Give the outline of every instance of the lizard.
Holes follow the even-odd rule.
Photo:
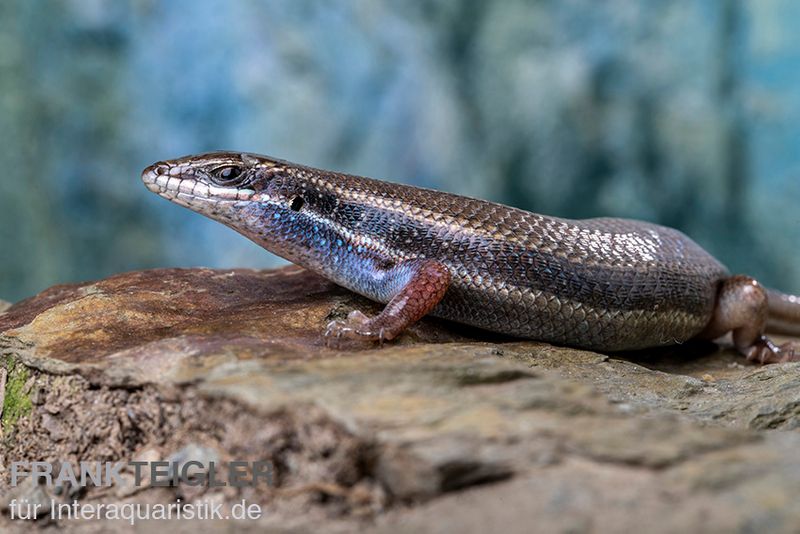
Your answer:
[[[501,334],[597,351],[628,351],[680,343],[696,338],[713,340],[731,332],[734,346],[746,359],[764,364],[800,360],[800,345],[790,342],[779,345],[767,338],[767,331],[800,336],[800,297],[765,288],[751,276],[731,275],[726,267],[682,232],[648,222],[617,218],[568,219],[541,215],[484,200],[310,167],[251,153],[220,151],[160,161],[144,169],[141,179],[152,192],[232,228],[274,254],[317,273],[339,285],[386,306],[372,318],[355,309],[343,320],[330,321],[323,334],[328,344],[350,338],[368,343],[390,341],[428,314]]]

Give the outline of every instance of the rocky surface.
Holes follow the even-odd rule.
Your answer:
[[[479,532],[500,528],[508,532],[553,531],[797,531],[800,527],[800,433],[800,363],[756,367],[708,343],[628,355],[606,355],[498,337],[433,320],[422,321],[393,344],[383,347],[327,349],[319,336],[325,324],[355,308],[375,312],[377,306],[298,268],[270,271],[156,270],[124,274],[93,283],[54,287],[0,314],[2,429],[0,456],[0,529],[21,531],[31,524],[8,520],[8,503],[14,498],[43,502],[122,503],[217,502],[228,508],[242,499],[263,505],[264,517],[241,524],[179,521],[170,526],[177,532],[220,528],[246,531],[268,527],[278,531]],[[120,484],[107,488],[11,486],[7,467],[12,460],[125,461],[138,459],[267,460],[274,468],[273,484],[253,488],[155,487]],[[44,519],[35,526],[99,532],[108,524]]]

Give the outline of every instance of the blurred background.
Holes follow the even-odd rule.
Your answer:
[[[280,261],[226,228],[148,193],[138,179],[142,168],[156,160],[215,149],[250,151],[326,168],[453,191],[565,217],[619,216],[645,219],[681,228],[736,271],[754,274],[770,285],[800,293],[800,32],[800,3],[792,0],[508,0],[418,1],[98,0],[3,0],[0,4],[0,299],[19,300],[54,284],[104,277],[121,271],[164,266],[261,267]]]

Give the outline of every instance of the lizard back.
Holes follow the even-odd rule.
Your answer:
[[[286,180],[286,170],[278,171],[290,194],[301,195],[314,215],[325,242],[352,246],[355,260],[341,266],[331,248],[325,248],[306,265],[352,290],[382,302],[387,302],[396,284],[376,282],[372,274],[413,258],[434,258],[448,266],[454,280],[433,315],[501,333],[552,342],[608,350],[631,349],[683,342],[702,330],[712,315],[718,281],[728,274],[725,268],[692,240],[677,230],[645,222],[610,218],[571,220],[549,217],[487,201],[366,178],[293,166],[293,177]]]

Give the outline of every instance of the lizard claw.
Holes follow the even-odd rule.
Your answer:
[[[376,331],[370,325],[371,319],[358,310],[354,310],[348,314],[346,320],[335,320],[328,323],[324,335],[326,347],[339,349],[343,338],[365,342],[378,341],[382,346],[385,339],[385,334],[383,326]]]
[[[336,320],[329,322],[323,335],[326,348],[339,349],[343,329],[346,327],[343,321]]]
[[[762,337],[759,341],[750,348],[746,355],[747,360],[757,362],[763,365],[766,364],[792,362],[800,361],[800,347],[792,342],[788,342],[781,345],[777,345],[765,337]]]
[[[793,362],[800,361],[800,346],[792,342],[788,342],[779,346],[779,354],[781,354],[780,363]]]

